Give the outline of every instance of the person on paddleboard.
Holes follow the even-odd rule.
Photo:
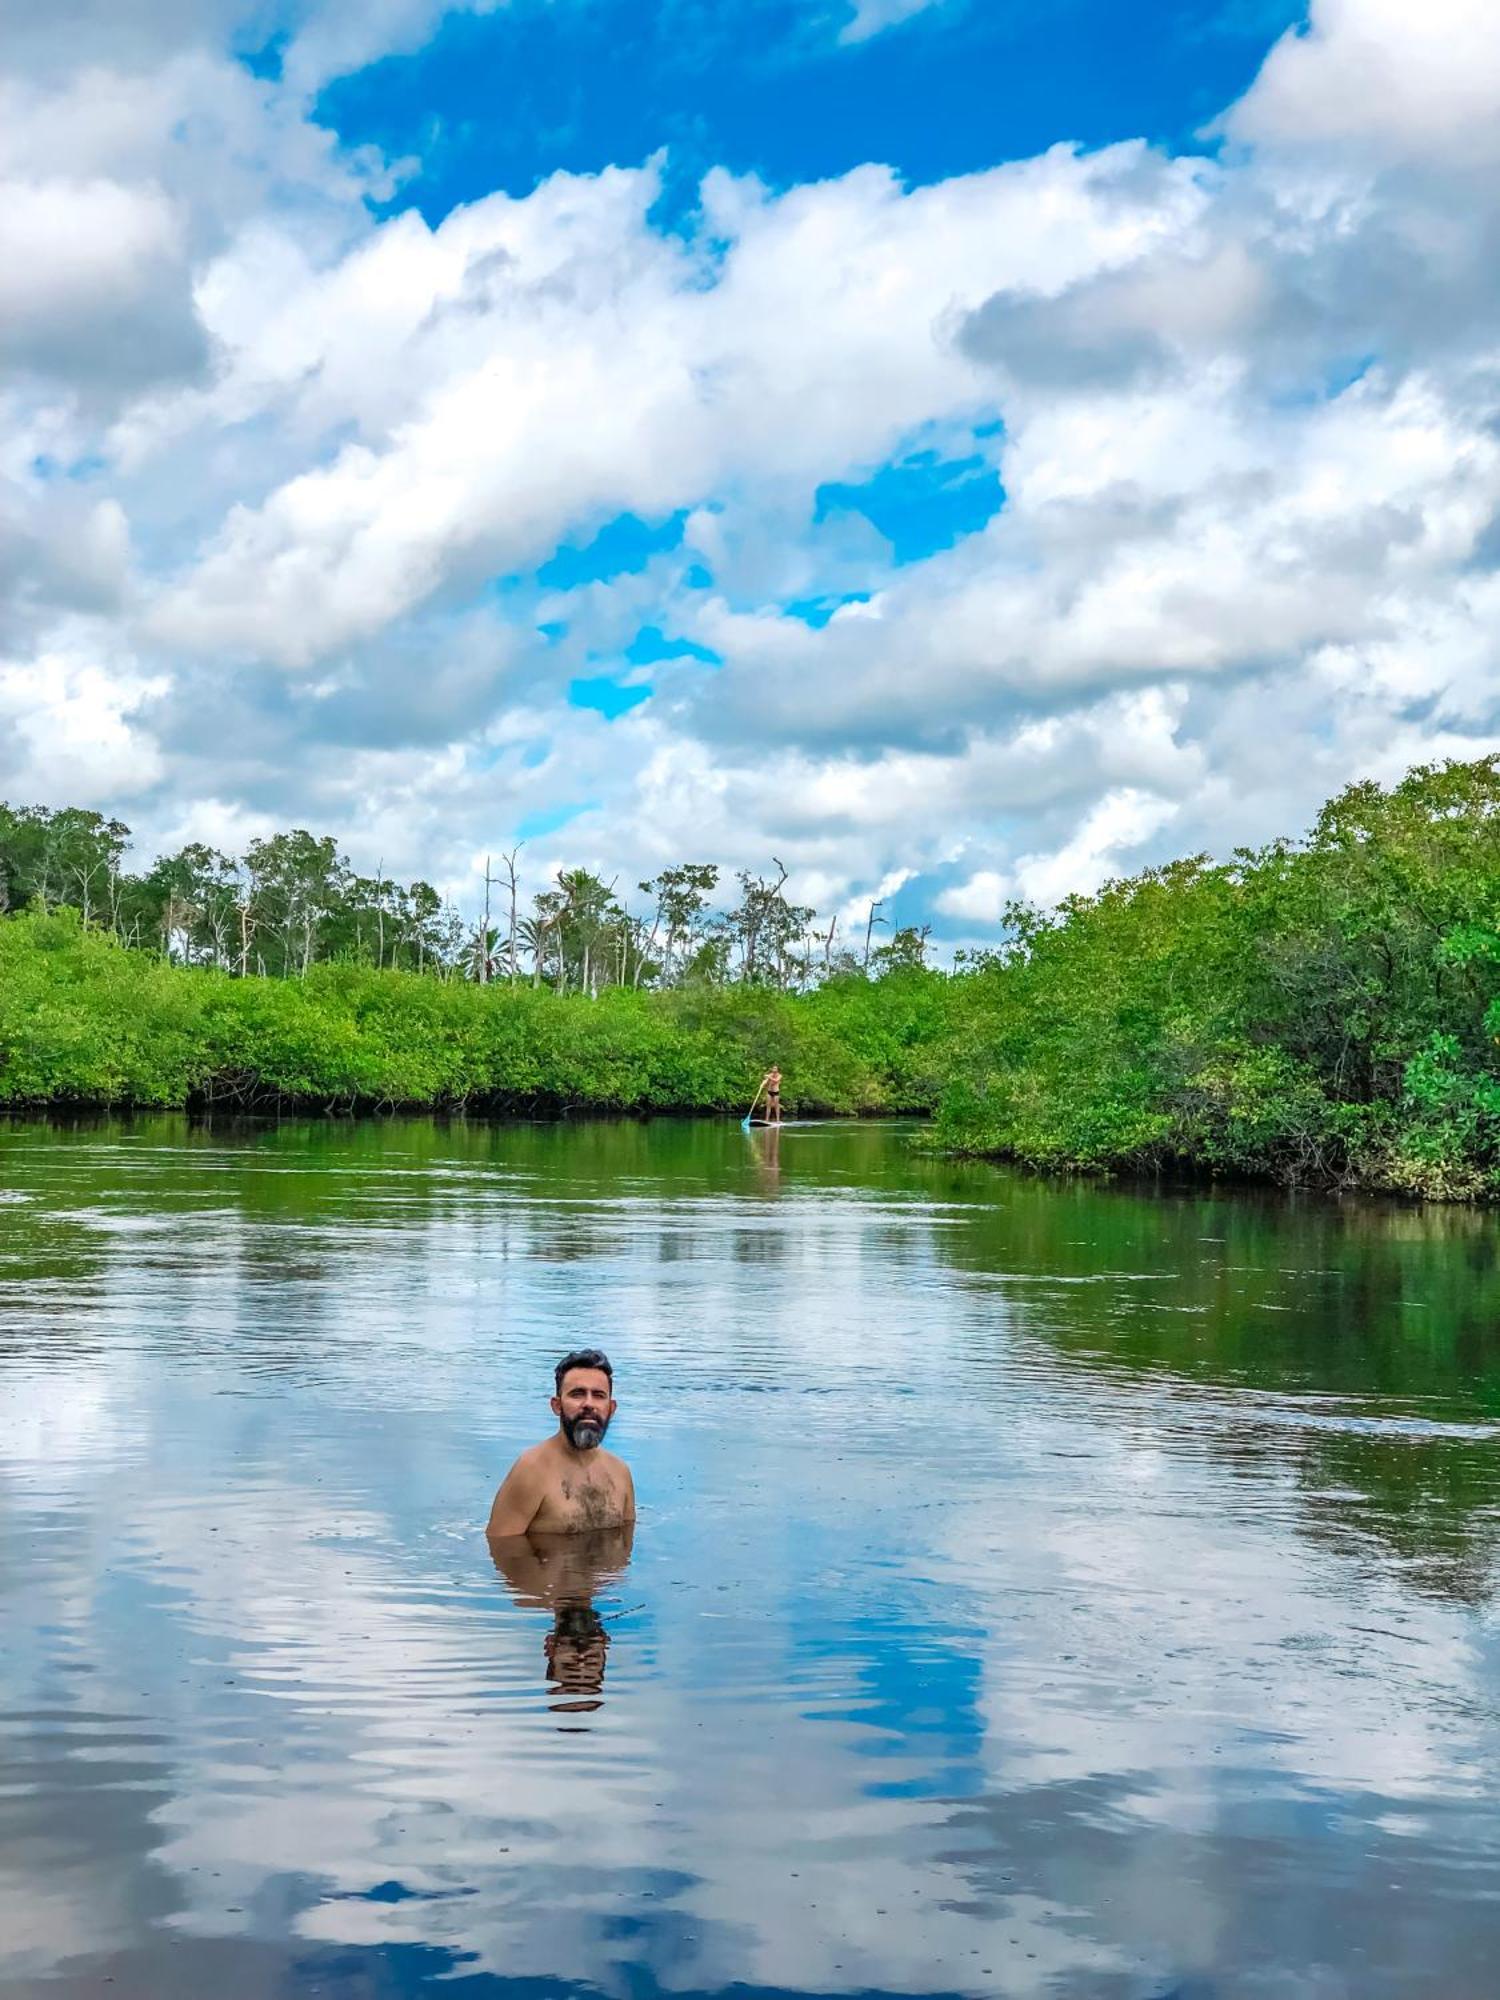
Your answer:
[[[601,1445],[616,1408],[610,1362],[602,1351],[590,1348],[571,1352],[555,1365],[555,1392],[549,1405],[559,1421],[555,1434],[522,1454],[511,1467],[495,1496],[486,1530],[491,1540],[532,1535],[575,1534],[617,1528],[635,1521],[635,1496],[631,1472],[622,1460]]]
[[[781,1120],[781,1073],[778,1066],[773,1065],[762,1078],[761,1088],[765,1093],[765,1119],[768,1124],[779,1124]]]

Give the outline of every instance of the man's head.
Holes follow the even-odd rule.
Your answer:
[[[606,1355],[596,1348],[569,1352],[555,1366],[556,1392],[550,1402],[566,1440],[575,1450],[588,1450],[600,1445],[616,1408],[612,1390],[612,1367]]]

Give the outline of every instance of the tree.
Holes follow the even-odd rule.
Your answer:
[[[741,904],[726,918],[729,931],[741,948],[741,974],[746,983],[774,984],[784,989],[798,963],[795,948],[802,942],[815,913],[811,907],[788,904],[782,892],[790,872],[773,856],[779,874],[774,881],[741,870],[738,874],[742,892]]]
[[[0,911],[20,908],[36,899],[49,909],[67,901],[79,907],[85,924],[114,917],[113,887],[131,830],[123,823],[91,810],[69,807],[50,809],[38,806],[19,808],[0,805]]]
[[[620,913],[613,899],[612,887],[586,869],[560,870],[556,880],[564,905],[559,933],[566,962],[565,976],[573,978],[579,992],[597,993],[607,934]]]
[[[639,882],[640,891],[654,898],[655,910],[653,925],[639,952],[637,983],[660,939],[662,951],[660,978],[663,986],[673,983],[675,965],[680,975],[681,961],[701,929],[707,907],[707,898],[717,885],[719,872],[715,865],[687,863],[663,870],[656,878]]]
[[[317,839],[302,828],[251,843],[245,858],[250,880],[249,904],[257,931],[275,950],[274,970],[285,974],[304,974],[318,955],[325,927],[344,901],[349,879],[348,868],[331,837]]]
[[[865,935],[862,968],[868,971],[871,955],[872,933],[877,924],[885,927],[887,920],[879,914],[883,904],[877,900],[870,903]]]
[[[143,879],[141,900],[154,916],[153,928],[160,937],[163,954],[189,963],[206,961],[222,967],[231,963],[241,936],[244,893],[235,861],[202,843],[190,843],[175,853],[158,861]]]
[[[889,941],[875,948],[872,957],[875,973],[878,978],[892,972],[924,968],[926,961],[926,952],[931,930],[929,925],[899,927]]]

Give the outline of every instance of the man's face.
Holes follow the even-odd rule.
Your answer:
[[[576,1450],[589,1450],[600,1444],[616,1407],[611,1391],[611,1379],[600,1369],[575,1368],[566,1373],[559,1393],[551,1399],[551,1407],[557,1415],[568,1443]]]

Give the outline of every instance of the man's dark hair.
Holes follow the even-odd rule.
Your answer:
[[[555,1369],[555,1391],[560,1394],[567,1373],[578,1368],[597,1370],[604,1373],[609,1380],[612,1388],[612,1366],[606,1354],[594,1347],[570,1352],[557,1362]]]

